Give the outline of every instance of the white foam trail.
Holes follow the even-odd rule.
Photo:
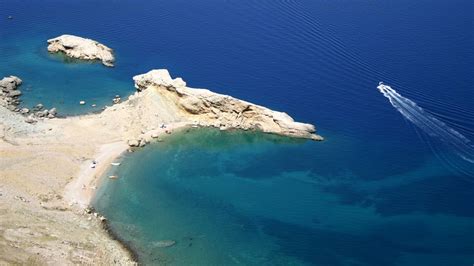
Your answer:
[[[378,87],[379,90],[401,114],[424,132],[430,136],[441,140],[443,144],[447,145],[450,148],[462,159],[469,163],[474,164],[474,146],[468,138],[439,120],[409,99],[402,96],[389,86],[380,83]]]

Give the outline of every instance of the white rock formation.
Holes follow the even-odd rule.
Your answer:
[[[165,101],[174,108],[168,108],[177,111],[177,115],[188,121],[197,122],[201,125],[206,126],[211,126],[224,129],[229,129],[233,128],[245,130],[258,130],[267,133],[271,133],[293,137],[306,138],[316,140],[323,140],[321,136],[315,134],[315,127],[310,124],[296,122],[286,113],[274,111],[267,108],[228,96],[212,92],[206,89],[197,89],[187,87],[185,82],[180,78],[172,79],[168,71],[164,69],[153,70],[145,74],[134,76],[135,86],[138,91],[147,90],[154,90],[159,94],[160,101]]]
[[[96,41],[72,35],[61,35],[61,36],[48,40],[48,52],[54,53],[63,52],[67,56],[73,58],[85,60],[100,60],[104,65],[112,68],[115,60],[112,49]]]

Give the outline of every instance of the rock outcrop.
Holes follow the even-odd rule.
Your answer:
[[[172,79],[168,71],[163,69],[158,70],[153,70],[145,74],[134,76],[135,86],[138,91],[147,90],[156,90],[162,100],[166,100],[176,107],[175,109],[179,110],[181,116],[188,120],[203,126],[211,126],[226,129],[258,130],[266,133],[270,133],[294,137],[311,139],[316,140],[323,140],[321,136],[315,134],[315,127],[310,124],[296,122],[286,113],[274,111],[264,107],[225,95],[212,92],[206,89],[197,89],[187,87],[185,82],[180,78]]]
[[[73,58],[84,60],[100,60],[104,65],[109,67],[113,67],[115,59],[113,55],[113,50],[110,48],[98,42],[93,40],[72,35],[61,35],[61,36],[48,40],[48,51],[51,53],[55,53],[62,52],[67,56]]]
[[[28,123],[36,123],[38,119],[55,118],[57,114],[56,107],[49,110],[43,110],[44,106],[40,103],[31,110],[28,108],[19,106],[21,102],[20,97],[22,94],[18,87],[22,84],[22,80],[15,76],[8,76],[0,80],[0,106],[6,107],[7,109],[11,111],[20,113],[22,115],[27,116],[25,120]]]
[[[21,91],[17,88],[23,83],[21,79],[15,76],[8,76],[0,80],[0,105],[5,107],[12,111],[19,111],[18,106],[20,102],[19,96],[21,95]]]
[[[47,119],[57,114],[56,108],[48,109],[41,104],[28,108],[9,104],[18,103],[20,79],[12,76],[0,80],[0,157],[3,161],[0,168],[1,185],[0,216],[0,266],[3,258],[8,258],[7,264],[41,264],[68,265],[78,264],[97,265],[134,265],[130,255],[118,243],[111,241],[100,227],[106,219],[91,210],[82,211],[82,204],[89,202],[97,187],[98,177],[105,173],[106,167],[122,152],[129,148],[130,152],[152,141],[160,141],[160,136],[195,126],[210,126],[225,129],[260,130],[264,132],[296,137],[321,140],[320,136],[316,135],[314,126],[296,122],[286,114],[231,97],[206,90],[189,88],[181,78],[172,79],[167,70],[156,70],[134,77],[138,91],[126,100],[117,102],[100,113],[59,119]],[[153,243],[155,248],[166,248],[176,244],[175,240],[164,240]],[[11,111],[1,105],[7,103],[16,110]]]

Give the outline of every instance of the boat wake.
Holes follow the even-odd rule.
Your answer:
[[[411,100],[402,96],[396,91],[389,86],[380,82],[378,88],[381,93],[387,98],[388,98],[393,107],[399,112],[408,120],[428,135],[439,140],[458,156],[466,162],[470,164],[474,164],[474,146],[470,140],[460,133],[435,117]]]

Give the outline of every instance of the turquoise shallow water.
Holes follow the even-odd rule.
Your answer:
[[[473,166],[456,155],[456,148],[426,134],[428,128],[419,120],[418,127],[403,117],[376,88],[379,81],[384,82],[469,139],[474,140],[474,102],[473,3],[469,0],[437,1],[410,1],[229,0],[119,1],[0,0],[0,77],[15,74],[24,80],[22,100],[27,107],[41,102],[49,107],[55,106],[62,115],[81,114],[101,109],[117,94],[124,96],[134,92],[132,77],[155,68],[167,68],[175,76],[182,76],[190,86],[207,88],[289,113],[296,120],[315,124],[326,139],[323,143],[291,141],[261,135],[207,131],[192,132],[126,155],[123,164],[115,170],[121,178],[115,181],[106,180],[94,204],[106,214],[118,234],[139,250],[142,259],[150,264],[166,262],[177,265],[267,264],[356,265],[471,265],[474,260]],[[95,39],[113,48],[117,58],[116,68],[108,68],[96,63],[70,62],[46,53],[46,39],[68,33]],[[176,239],[177,245],[167,249],[153,247],[153,241]],[[89,103],[80,107],[79,100]]]
[[[4,75],[15,75],[20,77],[24,82],[21,88],[23,93],[22,106],[30,108],[41,102],[48,108],[56,107],[61,115],[76,115],[100,110],[107,105],[112,105],[112,99],[117,95],[128,96],[134,89],[131,77],[120,76],[120,74],[96,62],[87,62],[69,59],[63,56],[49,54],[46,49],[47,45],[46,40],[53,36],[46,34],[33,34],[26,36],[21,35],[8,38],[8,42],[3,44],[0,48],[0,52],[5,55],[3,63],[0,67],[0,72]],[[81,100],[87,101],[85,106],[79,105]],[[94,103],[97,107],[91,107]]]
[[[472,234],[474,227],[470,206],[464,205],[472,193],[472,188],[457,189],[457,194],[449,196],[450,189],[461,184],[463,180],[452,180],[448,186],[444,180],[452,174],[429,158],[417,165],[395,171],[378,180],[366,180],[348,168],[340,154],[345,143],[353,141],[348,138],[333,136],[341,144],[308,142],[260,134],[201,129],[179,134],[131,154],[126,154],[122,164],[109,172],[120,177],[116,180],[105,179],[94,203],[95,207],[109,218],[112,228],[131,243],[146,264],[164,263],[174,265],[421,265],[461,265],[470,262],[474,249]],[[175,240],[177,245],[166,248],[156,246],[163,240]],[[340,166],[331,172],[324,171],[330,162]],[[449,209],[456,204],[459,209]]]

